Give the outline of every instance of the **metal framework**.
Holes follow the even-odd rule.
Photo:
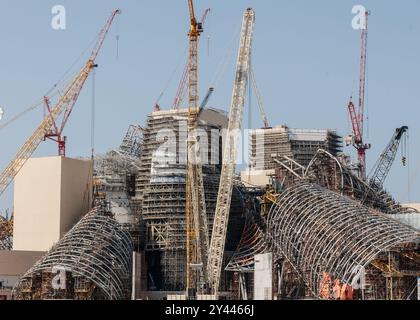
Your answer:
[[[420,233],[414,229],[398,222],[385,215],[372,210],[349,198],[315,184],[304,181],[300,181],[280,194],[275,205],[271,208],[267,221],[267,230],[266,239],[274,252],[285,257],[302,277],[312,294],[317,297],[322,297],[322,282],[326,275],[348,286],[352,286],[357,277],[357,271],[362,267],[366,268],[382,254],[396,249],[403,253],[405,248],[418,249],[420,238]]]
[[[172,107],[172,109],[177,110],[182,104],[185,98],[187,86],[188,66],[188,62],[187,62],[184,68],[184,69],[174,100]],[[201,19],[201,23],[202,27],[204,27],[207,17],[211,10],[211,9],[207,8],[204,12]],[[203,104],[206,99],[204,99],[202,103]],[[199,37],[198,42],[198,44],[200,39]]]
[[[196,130],[198,127],[199,118],[198,71],[198,44],[200,35],[203,31],[201,22],[199,23],[196,19],[194,9],[193,0],[189,0],[190,25],[189,38],[188,73],[188,127],[187,150],[186,200],[186,215],[187,251],[187,289],[203,287],[208,282],[206,273],[209,241],[207,221],[206,206],[200,148]],[[193,265],[198,272],[192,272]]]
[[[403,207],[393,199],[393,197],[383,189],[376,190],[366,182],[359,177],[344,164],[330,153],[320,148],[307,167],[304,176],[304,178],[323,187],[354,199],[366,205],[367,206],[388,214],[392,214],[411,213],[416,211]]]
[[[122,12],[118,8],[112,12],[112,13],[100,33],[96,44],[86,64],[66,89],[55,106],[50,111],[29,139],[23,145],[14,158],[0,174],[0,195],[2,194],[11,182],[45,137],[46,133],[53,128],[55,122],[62,114],[65,119],[69,116],[91,71],[96,67],[95,60],[98,55],[110,28],[116,16]]]
[[[245,222],[240,241],[233,255],[225,268],[225,271],[229,271],[243,273],[249,273],[254,271],[254,256],[264,252],[267,246],[266,245],[264,235],[264,223],[259,210],[258,198],[263,195],[263,190],[258,188],[246,188],[240,185],[235,185],[235,188],[241,196],[244,207]]]
[[[143,131],[143,140],[141,146],[140,167],[136,175],[136,193],[131,202],[135,213],[139,218],[144,233],[142,236],[145,243],[146,256],[150,259],[148,263],[162,267],[158,268],[149,267],[149,276],[160,290],[175,291],[185,290],[186,286],[186,179],[187,127],[188,111],[184,109],[155,112],[149,115]],[[221,143],[220,127],[203,114],[198,124],[199,131],[206,134],[202,134],[200,142],[204,145],[204,139],[208,141],[206,156],[207,161],[202,166],[205,189],[206,211],[209,229],[211,231],[218,190],[220,170],[218,165]],[[161,134],[168,134],[169,140],[162,139]],[[227,121],[224,114],[219,112],[219,116]],[[201,152],[203,157],[205,152]]]
[[[233,180],[235,172],[238,141],[242,122],[245,93],[247,85],[249,69],[255,18],[255,13],[250,7],[244,13],[238,58],[236,75],[234,87],[225,148],[223,156],[223,162],[213,228],[209,253],[208,272],[210,280],[210,287],[216,295],[219,288],[221,271],[227,231],[233,184]]]
[[[358,109],[357,114],[356,112],[354,104],[351,99],[348,105],[349,114],[351,119],[353,130],[353,136],[354,140],[353,145],[357,150],[359,163],[360,175],[361,179],[366,180],[366,150],[371,148],[370,144],[366,144],[364,141],[364,112],[365,102],[366,80],[367,58],[368,27],[368,20],[369,12],[366,10],[364,25],[361,35],[361,47],[360,70],[359,88]]]
[[[9,219],[7,219],[0,215],[0,251],[3,250],[10,250],[12,249],[12,245],[13,225],[13,218]]]
[[[404,126],[396,129],[391,140],[384,151],[379,158],[372,175],[369,181],[370,186],[376,190],[382,189],[385,180],[391,168],[396,156],[401,140],[403,136],[408,130],[408,126]]]
[[[257,104],[262,122],[263,122],[264,128],[266,129],[270,128],[269,122],[266,114],[261,94],[257,85],[257,83],[254,72],[252,68],[250,68],[250,72],[249,76],[252,81],[253,90],[257,100]]]
[[[100,207],[87,214],[39,261],[22,277],[13,289],[13,295],[16,300],[37,299],[60,299],[64,298],[77,299],[92,299],[93,293],[96,299],[116,300],[129,299],[130,295],[133,244],[128,232],[123,230],[115,220],[107,213],[108,209]],[[68,285],[65,291],[53,290],[50,279],[56,274],[52,274],[52,267],[66,267]]]
[[[119,150],[122,154],[136,158],[139,158],[141,153],[141,145],[143,134],[143,128],[137,125],[130,125],[128,130],[120,146]]]

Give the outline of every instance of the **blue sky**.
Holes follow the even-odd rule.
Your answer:
[[[346,107],[350,95],[357,95],[360,32],[352,29],[352,7],[360,3],[373,11],[370,20],[367,104],[369,118],[368,141],[374,146],[368,153],[368,170],[372,166],[388,142],[395,128],[404,125],[410,126],[410,166],[403,169],[399,155],[385,185],[400,201],[420,201],[420,142],[419,137],[420,71],[420,2],[416,0],[393,1],[307,0],[282,1],[278,0],[212,0],[196,1],[196,10],[199,17],[208,6],[213,10],[207,20],[200,53],[200,95],[204,96],[222,60],[227,59],[226,71],[215,84],[216,90],[209,104],[225,110],[229,109],[241,19],[245,7],[253,7],[256,12],[256,20],[253,53],[253,67],[271,125],[285,124],[298,128],[336,128],[343,136],[351,132]],[[97,35],[113,8],[120,7],[123,13],[114,25],[97,60],[99,67],[96,74],[96,152],[104,152],[119,144],[129,124],[143,124],[164,87],[169,83],[160,102],[163,109],[171,106],[186,57],[188,21],[187,0],[36,0],[0,0],[0,22],[0,105],[6,111],[2,123],[40,99],[62,76]],[[73,157],[90,155],[90,112],[92,85],[89,79],[79,99],[65,131],[68,138],[68,155]],[[41,108],[28,114],[12,125],[0,131],[0,167],[4,168],[41,120],[43,113]],[[62,32],[51,29],[51,8],[56,4],[65,5],[67,16],[67,29]],[[51,141],[40,145],[34,156],[56,155],[56,147]],[[244,118],[246,127],[250,118],[252,127],[261,127],[261,122],[254,102],[250,117],[247,111]],[[0,210],[11,206],[11,188],[0,198]],[[81,68],[87,55],[75,65]],[[119,54],[117,59],[117,33],[119,37]],[[233,54],[226,54],[233,43]],[[348,148],[348,152],[355,156],[355,150]]]

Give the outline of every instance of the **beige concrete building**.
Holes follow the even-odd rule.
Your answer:
[[[247,170],[241,172],[241,180],[245,185],[253,187],[265,187],[271,183],[270,181],[270,177],[275,174],[275,170],[251,170],[247,169]]]
[[[92,165],[91,161],[78,160],[62,157],[30,158],[15,178],[14,203],[14,230],[13,249],[25,251],[48,251],[80,218],[84,214],[88,212],[91,207],[92,197]]]

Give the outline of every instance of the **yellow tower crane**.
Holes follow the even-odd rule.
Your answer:
[[[198,86],[198,45],[200,34],[203,32],[202,23],[197,21],[195,16],[193,0],[189,0],[190,28],[188,35],[189,39],[188,70],[188,128],[187,151],[186,192],[186,257],[187,261],[186,272],[186,286],[188,292],[204,288],[207,282],[206,275],[209,236],[208,235],[206,209],[199,142],[194,133],[198,126],[199,119]]]

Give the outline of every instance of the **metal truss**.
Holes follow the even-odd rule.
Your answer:
[[[315,184],[302,180],[289,188],[279,195],[276,204],[272,206],[267,219],[267,227],[266,240],[274,253],[284,256],[302,277],[308,287],[314,296],[319,297],[323,279],[326,273],[344,284],[352,286],[361,267],[368,267],[379,255],[395,249],[403,252],[405,245],[411,245],[411,250],[418,247],[420,240],[420,233],[414,229],[398,222],[386,215],[362,205],[356,201]]]
[[[335,157],[323,149],[319,149],[314,157],[307,167],[303,178],[311,182],[349,197],[362,203],[367,206],[388,214],[413,213],[415,210],[403,207],[396,202],[390,194],[383,189],[377,190],[354,174],[347,166],[343,164]]]
[[[129,156],[135,158],[139,158],[141,153],[141,144],[143,137],[143,131],[144,129],[139,126],[134,125],[130,125],[125,137],[124,138],[122,143],[120,146],[119,151],[124,155]]]
[[[264,223],[258,211],[258,204],[257,206],[258,196],[263,192],[259,189],[254,189],[246,188],[237,182],[234,188],[235,188],[244,206],[245,224],[240,241],[236,250],[225,268],[225,271],[249,273],[254,271],[254,256],[261,253],[265,252],[267,247],[264,236]]]
[[[236,161],[239,143],[238,137],[242,122],[245,95],[248,78],[248,73],[251,61],[252,42],[254,29],[255,15],[254,11],[250,7],[244,12],[242,27],[240,45],[237,62],[237,68],[230,112],[228,130],[226,134],[226,139],[219,188],[209,251],[208,266],[208,274],[210,281],[210,286],[216,296],[219,289],[226,239],[229,216],[236,165]]]
[[[266,244],[264,238],[263,230],[254,222],[250,220],[247,220],[240,242],[237,249],[228,264],[225,269],[226,271],[237,272],[254,272],[254,259],[255,255],[260,254],[264,252],[266,248]]]
[[[9,219],[6,219],[2,216],[0,216],[0,250],[10,250],[12,249],[12,245],[13,225],[13,219],[7,220]]]
[[[13,290],[14,299],[55,299],[60,293],[51,288],[52,284],[46,281],[46,274],[51,274],[54,267],[66,268],[73,279],[78,278],[91,285],[96,290],[96,297],[109,300],[129,299],[130,295],[133,244],[128,232],[123,230],[113,218],[102,209],[96,209],[86,215],[39,261],[18,281]],[[74,287],[65,290],[76,292]],[[77,296],[69,296],[73,299]]]

